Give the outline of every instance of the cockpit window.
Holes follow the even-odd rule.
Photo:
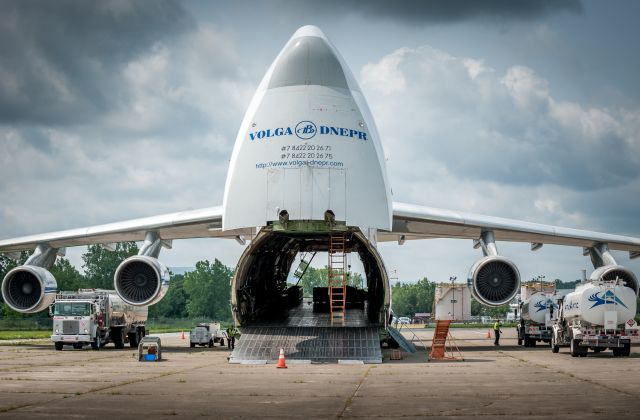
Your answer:
[[[298,38],[285,50],[280,58],[271,78],[269,88],[303,85],[318,85],[349,89],[342,66],[334,53],[323,39],[311,36]]]

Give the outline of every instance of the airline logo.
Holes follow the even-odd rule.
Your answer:
[[[317,127],[313,122],[309,121],[301,121],[296,125],[295,129],[295,133],[297,137],[303,140],[307,140],[314,137],[317,131]]]
[[[618,304],[628,309],[627,305],[624,304],[611,290],[607,290],[601,298],[599,295],[600,292],[595,293],[589,297],[589,301],[594,303],[591,308],[605,304]]]
[[[249,132],[249,137],[250,141],[273,139],[284,136],[295,136],[302,140],[309,140],[319,134],[323,136],[331,136],[344,137],[357,140],[368,141],[366,132],[355,129],[333,126],[320,125],[319,127],[312,121],[304,120],[299,122],[292,128],[291,126],[285,127],[279,127],[271,128]]]

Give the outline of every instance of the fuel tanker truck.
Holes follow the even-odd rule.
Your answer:
[[[88,344],[96,351],[111,341],[117,349],[123,349],[126,341],[132,347],[137,348],[139,342],[146,334],[145,324],[147,319],[148,306],[136,306],[128,304],[121,299],[115,291],[98,289],[81,289],[77,292],[61,292],[56,294],[54,302],[50,307],[50,312],[53,317],[53,331],[51,338],[56,350],[62,350],[64,345],[70,345],[77,350]]]
[[[558,316],[553,326],[551,348],[554,353],[558,352],[560,346],[569,346],[571,355],[585,357],[590,349],[597,353],[611,348],[614,356],[630,356],[631,340],[638,338],[638,330],[634,318],[636,314],[637,300],[637,293],[634,289],[627,287],[623,281],[617,279],[612,281],[593,281],[578,285],[575,291],[568,294],[562,299],[558,300],[559,306]]]
[[[536,292],[520,304],[520,316],[517,327],[518,341],[518,345],[524,345],[524,347],[534,347],[540,341],[550,343],[551,339],[553,323],[558,311],[557,298],[555,292]]]

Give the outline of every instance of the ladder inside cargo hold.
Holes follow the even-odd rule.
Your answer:
[[[330,308],[330,318],[332,326],[335,320],[344,324],[346,312],[346,276],[345,267],[346,261],[345,244],[346,238],[344,232],[330,233],[328,260],[328,285]]]
[[[429,356],[429,360],[464,360],[454,340],[450,333],[449,328],[451,321],[449,320],[436,320],[436,327],[433,336],[431,350]],[[449,346],[447,346],[447,341],[450,341]]]

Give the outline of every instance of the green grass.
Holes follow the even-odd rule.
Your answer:
[[[51,331],[47,330],[48,331],[0,331],[0,340],[5,340],[28,339],[39,339],[48,338],[52,335]]]

